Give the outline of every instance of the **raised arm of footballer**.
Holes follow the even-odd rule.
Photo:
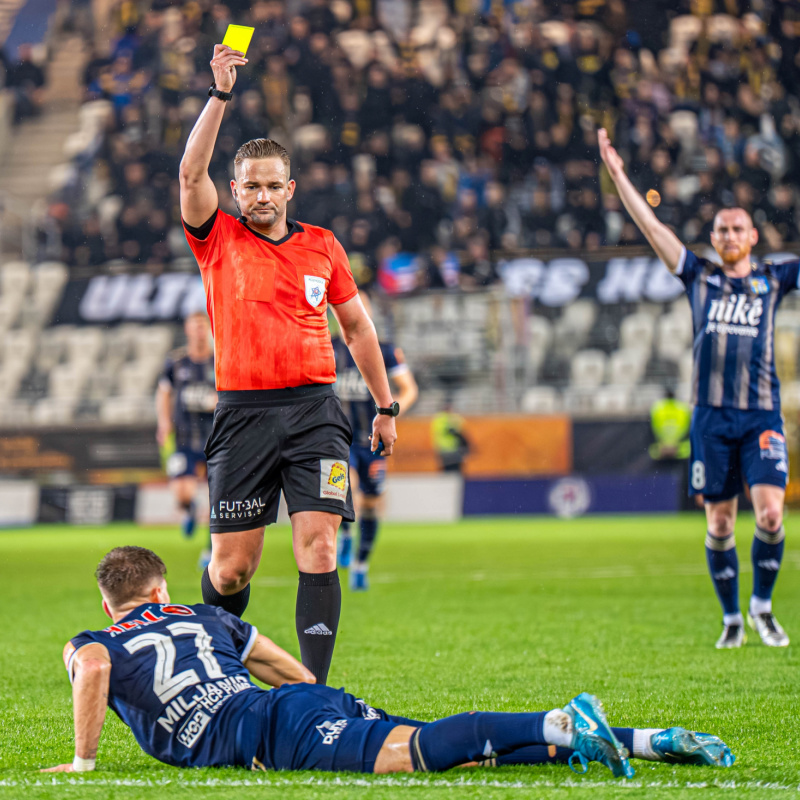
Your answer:
[[[658,220],[652,209],[633,185],[625,172],[623,161],[611,144],[606,129],[600,129],[598,135],[600,154],[618,191],[624,206],[655,251],[670,271],[674,273],[678,268],[684,248],[677,236],[665,225]]]
[[[345,252],[331,231],[287,218],[287,206],[295,191],[289,153],[276,141],[260,138],[245,142],[236,153],[231,191],[240,215],[238,219],[220,210],[208,169],[226,102],[231,99],[237,68],[247,62],[240,54],[217,44],[211,64],[216,85],[189,138],[180,171],[182,215],[187,239],[201,270],[214,337],[216,382],[219,398],[212,432],[206,446],[211,509],[212,557],[201,583],[205,601],[241,616],[249,600],[250,580],[260,562],[265,524],[276,522],[279,497],[282,491],[291,517],[294,552],[299,572],[296,623],[302,658],[321,684],[326,681],[339,621],[341,593],[336,565],[336,535],[341,519],[353,520],[352,494],[347,477],[351,432],[332,387],[336,379],[334,355],[327,323],[328,306],[334,308],[350,350],[378,406],[372,425],[372,449],[382,444],[390,456],[396,439],[394,402],[375,330],[360,301]]]

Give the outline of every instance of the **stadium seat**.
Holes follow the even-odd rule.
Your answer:
[[[554,338],[553,347],[555,355],[561,358],[569,358],[581,347],[586,343],[589,332],[595,321],[598,313],[597,306],[593,301],[585,300],[579,300],[566,308],[559,319],[554,324]]]
[[[160,362],[153,360],[139,360],[125,363],[119,371],[117,390],[116,394],[120,397],[129,397],[133,398],[144,397],[151,397],[155,387],[155,382],[160,370]]]
[[[111,424],[134,424],[152,421],[155,417],[155,409],[152,397],[110,397],[100,405],[100,421]]]
[[[665,390],[663,385],[647,383],[649,384],[641,384],[633,388],[630,397],[629,413],[645,415],[649,415],[651,409],[654,404],[665,396]]]
[[[694,361],[692,351],[687,349],[680,357],[678,361],[679,373],[679,380],[681,384],[690,384],[692,379]]]
[[[684,320],[678,314],[670,313],[662,316],[658,322],[656,341],[656,352],[659,358],[677,362],[682,356],[691,343],[692,330],[691,325],[687,326]]]
[[[36,332],[29,329],[15,329],[5,333],[3,338],[2,349],[4,362],[11,360],[20,360],[30,363],[36,348],[37,340]]]
[[[0,332],[4,332],[15,326],[19,320],[22,308],[19,297],[9,294],[2,294],[0,297]]]
[[[611,385],[599,387],[594,393],[593,398],[593,409],[594,413],[602,415],[609,415],[624,414],[630,412],[630,404],[631,390],[629,386]]]
[[[546,357],[553,338],[553,326],[546,318],[532,314],[527,320],[528,354],[527,362],[529,367],[529,378],[536,377]]]
[[[559,393],[554,387],[548,386],[538,386],[527,389],[523,397],[521,405],[521,410],[526,413],[535,414],[554,414],[558,409]]]
[[[0,397],[5,403],[16,395],[20,387],[23,378],[27,370],[27,365],[22,362],[15,362],[4,362],[0,367]]]
[[[98,361],[104,346],[104,335],[102,329],[93,326],[77,327],[70,333],[66,343],[67,357],[68,361],[73,364],[86,363],[93,365]]]
[[[609,382],[613,385],[630,387],[638,383],[642,376],[648,359],[648,352],[641,348],[630,347],[617,350],[609,356]]]
[[[148,325],[140,328],[133,342],[136,357],[140,359],[151,359],[162,360],[168,351],[172,348],[175,335],[174,329],[168,325]]]
[[[0,289],[2,289],[2,294],[17,297],[22,297],[27,291],[30,280],[30,266],[27,262],[21,261],[11,261],[3,264],[0,274]]]
[[[650,350],[653,341],[655,322],[652,314],[642,311],[626,316],[621,322],[619,339],[620,347],[625,348],[633,347]]]
[[[87,380],[88,366],[81,369],[72,364],[57,364],[50,372],[48,380],[48,393],[51,398],[66,401],[72,400],[77,401],[80,397]]]
[[[607,357],[601,350],[589,349],[576,353],[571,364],[571,383],[573,387],[586,389],[599,386],[604,382],[606,371]]]

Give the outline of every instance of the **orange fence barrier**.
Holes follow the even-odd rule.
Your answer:
[[[490,476],[529,476],[569,474],[572,468],[572,423],[568,416],[505,416],[467,417],[463,433],[470,443],[470,452],[465,461],[464,474],[471,477]],[[433,447],[430,418],[398,419],[398,444],[394,455],[387,460],[388,470],[398,472],[427,472],[440,470],[439,459]]]

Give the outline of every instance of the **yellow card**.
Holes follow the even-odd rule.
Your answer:
[[[236,50],[246,54],[255,29],[251,27],[229,24],[224,38],[222,44],[230,47],[234,50]]]

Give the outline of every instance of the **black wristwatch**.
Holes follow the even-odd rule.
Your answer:
[[[233,96],[232,92],[225,92],[217,89],[215,84],[212,84],[208,91],[208,97],[215,97],[226,102],[232,101]]]
[[[400,408],[399,403],[395,401],[388,407],[384,408],[380,407],[376,404],[375,408],[377,414],[381,415],[385,415],[393,417],[397,417],[400,412]]]

